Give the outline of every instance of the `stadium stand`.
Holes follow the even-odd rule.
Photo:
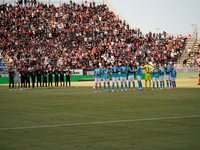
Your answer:
[[[0,5],[0,36],[2,37],[0,40],[0,49],[2,56],[9,62],[10,66],[30,67],[43,66],[45,67],[54,66],[70,65],[72,69],[91,69],[96,62],[101,66],[105,64],[112,64],[117,61],[119,62],[123,61],[127,62],[132,61],[137,61],[144,64],[147,60],[153,63],[176,63],[180,58],[185,48],[185,44],[186,38],[179,36],[175,37],[171,36],[167,36],[165,32],[157,34],[149,32],[149,34],[143,35],[139,29],[131,29],[126,22],[121,20],[105,5],[95,5],[95,3],[83,4],[80,5],[73,2],[69,4],[63,4],[57,8],[53,5],[48,5],[39,2],[36,7],[30,6],[26,7],[7,5]]]

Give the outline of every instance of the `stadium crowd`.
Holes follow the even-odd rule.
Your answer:
[[[200,61],[200,42],[198,48],[198,50],[194,53],[194,57],[192,60],[191,58],[190,67],[196,66],[197,67],[199,65]]]
[[[105,5],[97,5],[93,2],[87,3],[87,1],[80,5],[70,1],[70,4],[63,4],[57,8],[53,5],[48,6],[42,3],[38,3],[36,7],[32,6],[19,6],[5,5],[7,4],[0,5],[0,51],[3,56],[8,59],[11,65],[22,68],[32,68],[40,66],[46,68],[54,65],[59,67],[63,66],[69,66],[73,69],[92,69],[97,63],[100,67],[110,63],[112,65],[116,62],[124,62],[126,63],[136,61],[143,65],[146,62],[163,64],[167,62],[172,63],[176,62],[181,55],[184,47],[185,38],[180,36],[174,37],[172,36],[168,37],[165,32],[158,34],[152,33],[150,32],[144,36],[139,29],[131,29],[127,23],[121,20]]]

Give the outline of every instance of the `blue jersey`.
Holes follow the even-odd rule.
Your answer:
[[[161,67],[158,69],[160,71],[158,72],[165,73],[165,69]],[[164,74],[159,74],[159,76],[164,76]]]
[[[109,69],[104,68],[102,69],[106,71],[103,71],[103,78],[105,79],[109,79],[109,72],[108,74],[109,70]]]
[[[176,76],[176,69],[172,68],[171,73],[171,77],[175,78]]]
[[[131,71],[135,71],[135,68],[134,67],[130,67],[126,70]],[[129,72],[128,75],[129,76],[134,75],[134,73]]]
[[[118,77],[118,73],[119,69],[118,67],[112,67],[111,70],[113,72],[118,72],[116,73],[111,73],[113,74],[112,77]]]
[[[127,67],[123,66],[121,68],[120,66],[121,76],[119,77],[126,77],[127,73]],[[125,73],[122,73],[123,72]]]
[[[142,76],[142,70],[140,66],[138,66],[137,69],[138,69],[137,76]]]
[[[169,66],[167,66],[165,67],[166,71],[171,71],[173,69]],[[166,75],[170,75],[172,73],[170,72],[171,73],[166,73]]]
[[[156,72],[158,71],[158,69],[153,69],[150,71],[153,72],[153,78],[158,78],[158,73],[155,73]],[[155,73],[155,74],[154,73]]]
[[[97,75],[102,73],[103,72],[102,69],[98,68],[97,68],[94,70],[95,78],[101,78],[101,75],[97,76]]]

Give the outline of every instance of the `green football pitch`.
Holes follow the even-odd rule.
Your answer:
[[[93,87],[75,87],[63,89],[43,89],[16,91],[9,91],[7,86],[0,86],[0,150],[74,150],[72,149],[80,150],[127,150],[140,149],[144,150],[149,149],[155,150],[156,149],[161,150],[165,149],[176,150],[200,149],[200,88],[178,88],[175,90],[144,91],[104,93],[94,93]]]

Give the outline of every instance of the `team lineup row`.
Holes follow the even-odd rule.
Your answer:
[[[55,88],[58,88],[59,80],[60,82],[61,89],[65,87],[64,77],[66,74],[66,88],[69,81],[69,87],[71,87],[70,79],[71,73],[69,69],[70,68],[65,68],[61,67],[60,70],[57,67],[53,70],[52,68],[46,69],[38,67],[37,69],[33,68],[34,69],[29,69],[25,68],[21,69],[20,68],[14,69],[11,68],[9,71],[9,78],[8,76],[9,82],[9,90],[13,90],[16,89],[20,90],[26,89],[29,87],[30,90],[30,78],[31,76],[32,85],[32,89],[35,89],[35,83],[37,83],[37,87],[38,89],[38,84],[40,84],[40,88],[43,88],[48,86],[50,88],[53,88],[53,84],[52,86],[53,80],[53,76],[54,74],[55,84]],[[14,86],[14,80],[15,82],[15,89]],[[21,89],[20,88],[20,82],[21,84]],[[47,82],[47,78],[48,76],[48,80]],[[17,85],[18,83],[18,87],[17,89]],[[43,81],[43,86],[42,84]],[[20,77],[21,75],[21,79]],[[37,76],[37,80],[36,78]],[[47,84],[48,81],[48,85]]]
[[[124,91],[123,84],[125,84],[125,90],[127,91],[127,75],[128,77],[128,83],[129,89],[128,91],[131,91],[131,82],[133,85],[133,91],[135,91],[135,79],[134,75],[136,74],[137,76],[137,80],[139,88],[139,91],[142,90],[142,84],[141,80],[142,74],[142,69],[145,69],[145,90],[150,90],[151,88],[151,73],[153,77],[153,86],[152,90],[155,90],[155,82],[157,86],[157,91],[159,87],[158,79],[158,75],[159,75],[160,89],[164,89],[165,87],[164,77],[166,74],[166,78],[167,88],[165,89],[175,89],[176,87],[176,83],[175,81],[177,73],[175,69],[173,63],[172,65],[166,64],[165,65],[161,64],[151,66],[148,62],[147,62],[145,66],[144,65],[140,66],[139,63],[129,64],[122,63],[122,66],[120,67],[117,66],[117,62],[113,67],[109,68],[111,67],[105,65],[102,69],[97,66],[99,65],[96,65],[96,69],[94,70],[95,86],[95,93],[97,93],[97,84],[99,84],[99,92],[103,92],[101,90],[101,75],[103,75],[104,90],[107,92],[106,86],[106,82],[108,86],[108,91],[111,92],[110,87],[111,73],[112,75],[112,92],[114,92],[114,86],[116,82],[117,87],[117,91],[119,91],[118,76],[119,72],[120,73],[121,91]],[[147,81],[149,81],[149,88],[147,88]]]

